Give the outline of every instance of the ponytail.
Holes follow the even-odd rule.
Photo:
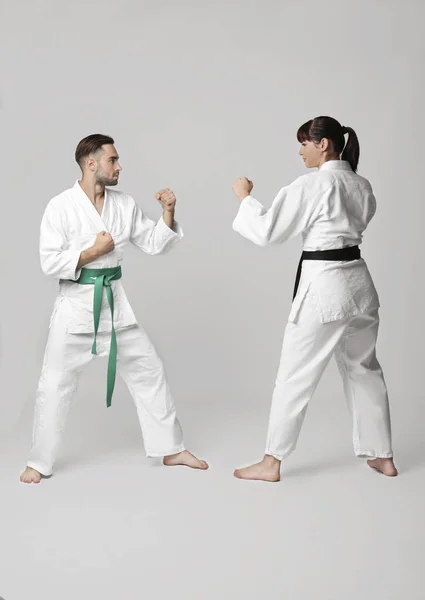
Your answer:
[[[341,160],[348,161],[353,171],[356,172],[358,166],[360,150],[358,138],[354,130],[350,127],[342,127],[342,134],[348,133],[348,139],[341,156]]]

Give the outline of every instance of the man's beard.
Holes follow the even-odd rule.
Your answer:
[[[104,186],[114,186],[118,184],[118,177],[110,177],[104,174],[98,174],[97,177],[97,181]]]

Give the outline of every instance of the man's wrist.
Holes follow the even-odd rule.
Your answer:
[[[95,247],[97,246],[93,246],[88,249],[89,251],[89,256],[91,260],[95,260],[99,258],[100,258],[101,254],[98,248]]]

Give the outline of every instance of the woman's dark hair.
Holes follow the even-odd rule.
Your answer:
[[[81,140],[76,148],[75,157],[76,162],[83,168],[83,163],[85,158],[91,155],[95,154],[101,149],[103,145],[107,145],[114,144],[114,139],[109,136],[101,134],[93,134]]]
[[[342,157],[340,158],[349,162],[353,171],[356,172],[358,164],[360,151],[358,138],[354,130],[350,127],[344,127],[334,118],[326,116],[319,116],[305,123],[298,129],[297,138],[300,143],[304,141],[311,141],[318,143],[324,138],[328,139],[332,143],[334,152]],[[348,139],[346,145],[344,135],[348,133]]]

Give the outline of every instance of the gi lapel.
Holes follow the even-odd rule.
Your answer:
[[[103,218],[107,209],[108,197],[108,192],[105,187],[105,191],[104,206],[103,205],[102,215],[100,215],[91,201],[81,187],[78,180],[73,188],[74,192],[73,197],[76,202],[87,218],[91,223],[95,231],[99,232],[107,229],[105,222]]]

